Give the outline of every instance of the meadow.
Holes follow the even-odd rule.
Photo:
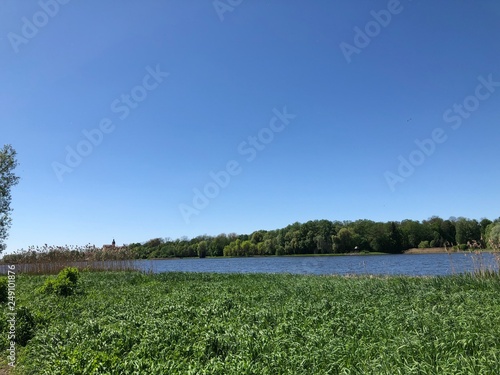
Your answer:
[[[41,288],[50,276],[36,275],[18,275],[16,282],[17,308],[29,312],[30,320],[18,319],[19,331],[30,325],[25,347],[18,345],[15,373],[28,374],[277,374],[500,374],[500,278],[495,274],[419,278],[405,277],[368,277],[310,276],[282,274],[233,274],[177,273],[151,274],[122,272],[81,272],[74,294],[66,296],[42,292]],[[7,308],[3,306],[0,314],[1,352],[7,353]]]

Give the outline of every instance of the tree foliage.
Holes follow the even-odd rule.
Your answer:
[[[493,229],[495,222],[487,219],[478,220],[463,218],[445,220],[436,216],[423,221],[407,220],[400,222],[377,222],[369,220],[343,221],[314,220],[303,223],[293,223],[284,228],[273,230],[259,230],[249,234],[222,234],[215,236],[202,235],[191,239],[185,238],[174,240],[153,239],[143,244],[134,244],[130,246],[136,258],[151,258],[209,256],[252,256],[337,253],[366,252],[400,253],[411,248],[434,247],[452,247],[464,249],[470,248],[472,244],[484,247],[497,243],[496,233],[500,233],[500,229]],[[498,240],[500,245],[500,234]]]
[[[477,220],[470,220],[462,217],[457,220],[455,225],[456,229],[456,242],[459,244],[465,244],[473,242],[481,242],[481,227]]]
[[[491,223],[487,226],[485,231],[486,241],[489,247],[495,250],[500,250],[500,219],[499,219],[495,222]]]
[[[4,242],[8,237],[8,231],[11,225],[11,218],[10,214],[12,210],[10,206],[11,202],[11,188],[19,182],[19,177],[14,174],[14,170],[18,164],[16,157],[16,152],[11,145],[5,145],[0,151],[0,253],[4,250],[6,246]]]
[[[143,243],[134,243],[120,248],[118,259],[144,259],[177,257],[246,256],[255,256],[313,254],[322,254],[364,252],[401,253],[412,248],[443,247],[465,250],[489,247],[500,249],[500,219],[493,221],[484,219],[480,221],[464,218],[444,220],[435,216],[423,221],[407,220],[400,222],[377,222],[369,220],[345,221],[314,220],[303,223],[293,223],[283,228],[272,230],[259,230],[249,234],[220,234],[216,236],[202,235],[192,238],[183,237],[175,240],[168,238],[155,238]],[[22,252],[7,255],[9,263],[33,258],[34,252]]]

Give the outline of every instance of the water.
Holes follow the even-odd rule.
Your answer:
[[[495,258],[495,254],[487,253],[479,254],[465,253],[439,254],[364,255],[325,256],[265,257],[227,258],[212,258],[200,259],[196,258],[176,259],[98,262],[98,266],[106,268],[123,269],[134,267],[140,270],[157,273],[174,271],[187,272],[244,273],[283,273],[328,275],[332,274],[341,275],[351,274],[429,276],[446,275],[487,270],[498,271],[498,263]],[[39,265],[34,264],[16,265],[16,272],[23,272],[32,268],[36,270]],[[0,265],[0,274],[7,274],[7,265]],[[85,267],[87,262],[71,264],[74,266]],[[51,264],[41,267],[49,272],[51,268]]]
[[[448,254],[443,254],[363,255],[329,256],[261,257],[237,258],[224,258],[149,260],[140,260],[135,262],[135,266],[142,270],[156,273],[173,271],[192,272],[239,273],[274,273],[315,274],[319,275],[330,274],[342,275],[351,274],[395,275],[426,276],[446,275],[486,270],[498,270],[498,265],[493,254],[487,253],[478,255],[467,253],[458,253]]]

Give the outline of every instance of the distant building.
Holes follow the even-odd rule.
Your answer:
[[[114,249],[116,245],[115,240],[113,239],[111,244],[107,244],[103,245],[103,250],[105,250]]]

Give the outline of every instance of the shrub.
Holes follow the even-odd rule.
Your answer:
[[[74,267],[67,267],[61,271],[56,278],[51,278],[47,279],[41,289],[42,292],[47,293],[53,293],[62,296],[68,296],[74,294],[76,288],[79,275],[78,269]]]
[[[68,267],[64,269],[58,274],[58,278],[62,278],[67,279],[72,283],[76,285],[77,282],[79,277],[79,272],[77,268],[75,267]]]
[[[427,248],[431,247],[430,246],[429,241],[421,241],[418,246],[418,248],[422,249]]]
[[[26,346],[27,342],[34,336],[35,332],[35,319],[30,311],[27,307],[22,306],[17,309],[16,319],[16,323],[15,340],[17,344],[22,346]]]
[[[8,294],[8,282],[7,278],[3,277],[1,277],[0,280],[0,303],[2,303],[7,302]]]

